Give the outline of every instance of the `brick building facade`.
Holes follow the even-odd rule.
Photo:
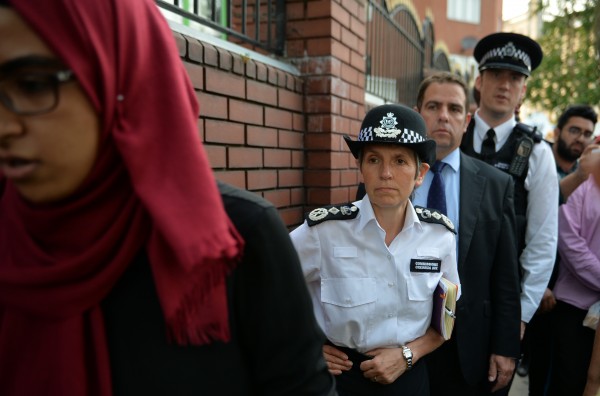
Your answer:
[[[359,179],[357,167],[342,138],[345,133],[356,138],[365,112],[365,93],[367,48],[368,0],[286,0],[285,53],[279,59],[246,49],[223,40],[213,39],[190,28],[176,23],[171,24],[182,58],[195,88],[200,105],[198,128],[217,178],[260,195],[275,204],[287,226],[293,228],[302,222],[304,213],[316,206],[353,201]],[[395,13],[400,8],[408,9],[414,24],[432,26],[434,14],[443,12],[424,9],[421,3],[416,9],[409,0],[396,0],[387,5]],[[418,20],[420,12],[427,16],[422,20]],[[440,0],[431,0],[432,5],[440,4]],[[425,51],[423,58],[431,58]],[[423,37],[423,43],[432,39]]]

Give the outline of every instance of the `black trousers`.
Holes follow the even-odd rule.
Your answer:
[[[553,360],[553,338],[554,328],[552,324],[552,319],[553,311],[546,313],[536,313],[528,324],[526,330],[525,336],[527,340],[524,352],[529,360],[529,396],[545,396],[550,380],[551,365]]]
[[[592,351],[595,332],[582,324],[588,310],[584,310],[558,300],[553,314],[554,340],[554,358],[552,362],[552,368],[550,385],[548,395],[552,396],[581,395],[584,391]]]
[[[469,384],[465,379],[460,364],[458,354],[458,346],[455,338],[453,337],[437,349],[425,357],[429,376],[431,396],[478,396],[490,394],[491,385],[487,380],[487,376],[476,384]]]
[[[336,376],[337,391],[339,396],[429,396],[429,383],[425,361],[421,360],[414,365],[412,369],[403,373],[396,381],[391,384],[380,384],[364,377],[363,373],[360,369],[360,363],[371,358],[353,349],[336,346],[334,346],[347,354],[353,365],[349,371],[345,371],[340,375]]]

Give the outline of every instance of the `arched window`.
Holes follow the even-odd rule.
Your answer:
[[[415,105],[418,86],[423,76],[423,48],[420,29],[414,13],[404,5],[396,5],[393,10],[388,10],[385,4],[371,0],[368,5],[367,16],[367,61],[366,92],[385,102],[402,103],[409,106]]]

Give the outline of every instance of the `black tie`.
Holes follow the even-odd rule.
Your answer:
[[[489,129],[486,134],[486,137],[482,143],[481,154],[482,158],[486,158],[492,155],[496,152],[495,147],[494,136],[495,138],[495,132],[493,129]]]
[[[428,193],[427,206],[429,208],[433,208],[438,210],[444,214],[447,214],[446,207],[445,187],[443,178],[441,173],[446,164],[440,161],[436,161],[431,169],[433,173],[433,177],[431,185]]]

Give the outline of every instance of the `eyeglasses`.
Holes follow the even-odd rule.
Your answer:
[[[584,139],[591,139],[593,135],[593,131],[585,130],[585,131],[580,128],[575,126],[570,126],[567,130],[571,136],[577,138],[583,134]]]
[[[59,101],[59,94],[58,89],[60,84],[67,83],[75,78],[72,70],[61,70],[56,72],[26,71],[22,71],[11,73],[0,79],[0,102],[9,110],[16,114],[26,116],[37,115],[49,112],[55,109]]]

